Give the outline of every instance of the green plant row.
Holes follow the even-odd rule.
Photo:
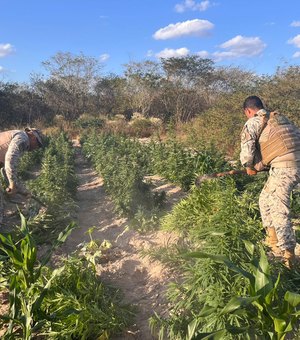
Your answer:
[[[261,244],[264,236],[257,204],[257,194],[263,185],[260,177],[251,181],[247,178],[234,179],[230,178],[207,181],[199,188],[193,188],[188,197],[177,204],[171,213],[164,218],[162,225],[166,230],[174,230],[181,234],[186,244],[180,253],[194,251],[189,257],[177,255],[177,267],[183,271],[183,278],[180,284],[173,284],[168,291],[168,297],[171,304],[170,316],[166,318],[155,316],[151,319],[152,329],[158,331],[159,339],[283,339],[287,333],[294,331],[297,324],[298,314],[297,304],[290,301],[291,296],[298,298],[298,287],[292,282],[299,282],[298,272],[288,273],[282,264],[269,265],[263,251],[248,244]],[[236,308],[229,308],[235,303]]]
[[[103,178],[105,187],[114,202],[116,209],[120,212],[129,215],[133,215],[141,206],[149,210],[156,204],[154,198],[150,191],[150,185],[144,182],[144,178],[148,173],[149,162],[147,153],[140,143],[122,136],[116,136],[112,134],[91,134],[87,137],[82,137],[83,147],[83,151],[87,158],[91,160],[96,170]]]
[[[55,205],[60,205],[62,200],[67,200],[76,193],[77,183],[74,167],[74,150],[70,142],[64,133],[60,133],[60,134],[51,138],[49,145],[45,150],[41,165],[41,171],[38,179],[31,183],[32,190],[41,195],[40,197],[45,199],[45,203],[51,203]]]
[[[72,220],[76,205],[74,199],[77,188],[77,178],[75,172],[75,167],[74,162],[75,158],[74,151],[70,142],[64,132],[50,138],[49,144],[44,151],[41,163],[41,169],[39,175],[36,179],[26,182],[32,193],[40,199],[44,203],[46,208],[41,211],[39,206],[37,211],[31,211],[30,216],[29,225],[39,237],[40,241],[51,241],[51,237],[55,237],[60,230]]]

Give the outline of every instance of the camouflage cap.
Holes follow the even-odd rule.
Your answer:
[[[34,128],[30,128],[29,127],[25,128],[25,131],[28,132],[32,132],[34,136],[35,136],[37,140],[41,147],[42,145],[43,147],[43,136],[42,132],[38,129]]]

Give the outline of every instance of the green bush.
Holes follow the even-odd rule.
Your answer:
[[[100,118],[85,116],[83,116],[74,121],[74,123],[73,123],[75,127],[84,129],[91,128],[103,128],[105,125],[105,120]]]
[[[165,217],[162,223],[164,229],[178,231],[187,242],[186,246],[189,251],[199,251],[212,255],[218,254],[227,257],[235,263],[239,264],[248,260],[244,240],[248,240],[254,243],[259,242],[263,237],[262,227],[260,221],[257,203],[250,192],[239,193],[232,177],[220,180],[212,180],[203,183],[200,188],[194,188],[188,197],[178,203],[170,214]],[[199,332],[210,332],[224,328],[228,324],[237,328],[242,321],[247,323],[247,318],[239,315],[221,316],[217,312],[234,296],[246,294],[245,282],[243,278],[232,274],[224,264],[214,262],[207,258],[186,261],[182,263],[183,281],[178,284],[173,284],[168,291],[169,301],[172,305],[169,318],[162,319],[154,317],[151,326],[160,328],[161,339],[165,337],[172,339],[186,339],[188,328],[192,321],[197,318],[197,328]],[[204,308],[218,308],[215,312],[197,317]]]
[[[132,136],[139,138],[144,138],[149,137],[152,135],[154,128],[154,127],[151,121],[145,118],[137,118],[139,119],[135,119],[130,123],[129,128],[129,134]]]
[[[188,190],[194,182],[197,176],[209,173],[220,171],[229,168],[229,166],[222,155],[213,148],[206,148],[202,146],[201,149],[187,149],[181,144],[173,140],[171,140],[165,143],[152,143],[148,145],[149,165],[149,171],[154,174],[158,174],[164,177],[170,181],[179,184],[184,190]]]

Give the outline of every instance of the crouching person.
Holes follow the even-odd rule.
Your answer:
[[[6,189],[7,194],[12,196],[18,193],[25,195],[30,195],[30,194],[22,183],[18,178],[17,173],[17,167],[21,156],[26,152],[35,150],[43,146],[43,137],[40,130],[32,128],[26,128],[24,131],[20,130],[13,130],[2,132],[0,132],[0,165],[2,173],[6,175],[8,182],[8,186]],[[0,191],[0,224],[4,223],[3,222],[4,210],[3,187]]]

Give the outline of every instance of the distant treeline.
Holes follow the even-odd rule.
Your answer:
[[[133,112],[138,112],[147,117],[157,117],[165,122],[182,123],[188,122],[195,118],[210,131],[219,131],[226,138],[233,138],[228,133],[235,135],[244,119],[241,108],[244,97],[254,94],[261,96],[269,110],[277,109],[284,112],[293,119],[295,123],[300,124],[300,66],[290,66],[279,68],[274,75],[259,76],[251,72],[235,67],[217,67],[212,60],[196,56],[162,59],[158,62],[149,61],[133,62],[124,65],[123,75],[103,75],[100,61],[82,54],[74,55],[68,52],[60,52],[43,63],[47,76],[35,74],[31,78],[30,83],[24,84],[0,82],[0,124],[2,128],[31,124],[51,125],[56,114],[67,120],[75,120],[83,114],[88,114],[96,117],[103,116],[111,118],[118,114],[122,114],[129,120]],[[206,138],[205,134],[202,130],[201,135]]]

